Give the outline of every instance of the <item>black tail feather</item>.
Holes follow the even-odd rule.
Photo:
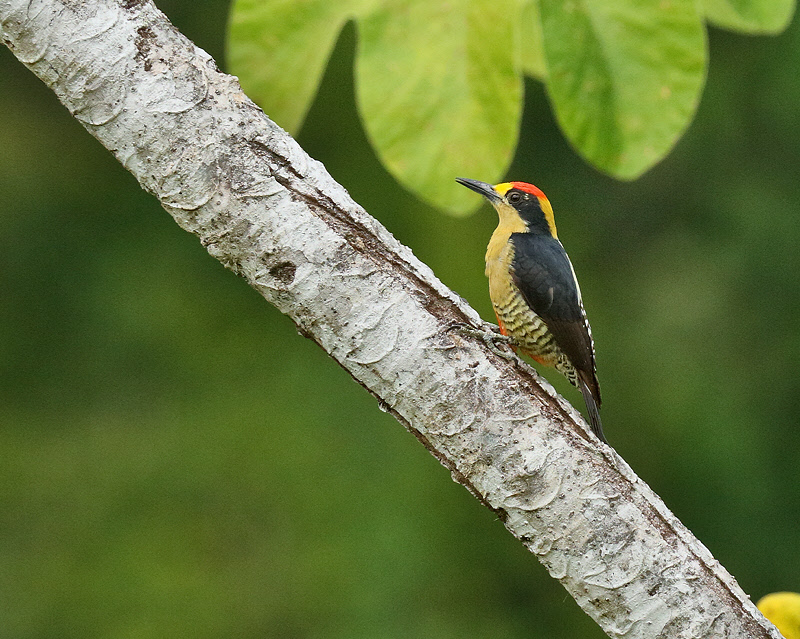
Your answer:
[[[599,407],[590,388],[583,378],[579,375],[579,388],[583,396],[586,405],[589,418],[589,422],[592,430],[597,437],[604,443],[608,443],[604,435],[601,420],[599,413]]]

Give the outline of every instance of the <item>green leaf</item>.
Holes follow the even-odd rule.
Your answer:
[[[359,11],[372,6],[378,0],[269,0],[234,0],[229,26],[227,58],[232,73],[238,76],[246,93],[263,108],[270,118],[291,133],[298,131],[314,98],[331,53],[343,25]]]
[[[687,127],[696,109],[705,79],[707,52],[704,27],[693,0],[670,0],[666,2],[642,2],[638,0],[606,0],[602,2],[587,0],[541,0],[545,58],[548,74],[546,84],[559,123],[576,149],[601,170],[623,179],[636,178],[663,158]]]
[[[382,162],[400,183],[426,200],[453,213],[463,213],[476,207],[473,195],[453,182],[456,175],[490,181],[500,178],[513,157],[521,115],[523,91],[522,80],[515,63],[514,36],[520,5],[516,0],[493,2],[469,0],[459,3],[410,0],[386,0],[380,9],[357,20],[358,46],[356,65],[357,100],[367,133]]]
[[[521,50],[520,56],[523,72],[527,75],[542,81],[546,76],[546,66],[543,47],[543,36],[540,11],[539,0],[531,0],[524,5],[521,22],[521,36],[519,44]]]
[[[702,0],[701,5],[704,9],[707,19],[717,26],[747,33],[780,33],[787,27],[791,20],[795,6],[795,0]]]

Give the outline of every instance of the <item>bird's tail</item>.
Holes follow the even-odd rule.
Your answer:
[[[601,420],[599,413],[599,388],[596,397],[591,388],[583,376],[578,374],[579,388],[583,396],[587,409],[591,428],[595,435],[604,443],[608,443],[604,435]]]

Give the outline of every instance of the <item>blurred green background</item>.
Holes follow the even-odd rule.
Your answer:
[[[0,638],[246,637],[329,638],[457,637],[564,638],[604,636],[536,560],[347,374],[244,283],[208,256],[65,110],[46,87],[2,48],[0,64]],[[754,598],[775,590],[800,590],[800,333],[800,219],[800,21],[779,37],[746,37],[711,29],[710,77],[696,120],[670,156],[636,183],[617,183],[586,166],[559,135],[540,85],[529,81],[520,148],[509,178],[536,182],[553,201],[561,236],[578,272],[597,344],[606,433],[616,448]],[[496,216],[487,206],[468,219],[449,218],[412,199],[389,178],[366,143],[352,100],[353,28],[345,30],[299,142],[374,215],[487,318],[491,318],[482,256]],[[159,0],[158,4],[181,30],[223,64],[226,1]],[[556,376],[547,376],[580,408],[580,396]]]

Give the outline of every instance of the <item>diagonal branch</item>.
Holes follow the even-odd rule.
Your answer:
[[[236,78],[219,72],[213,60],[179,33],[149,0],[0,0],[2,39],[15,55],[51,88],[70,111],[157,198],[182,228],[197,235],[210,254],[234,271],[295,322],[301,332],[316,341],[389,411],[486,506],[490,507],[612,638],[672,637],[779,638],[738,585],[615,452],[587,434],[581,417],[526,365],[508,361],[457,329],[461,324],[481,325],[477,314],[348,196],[347,192],[243,94]]]

